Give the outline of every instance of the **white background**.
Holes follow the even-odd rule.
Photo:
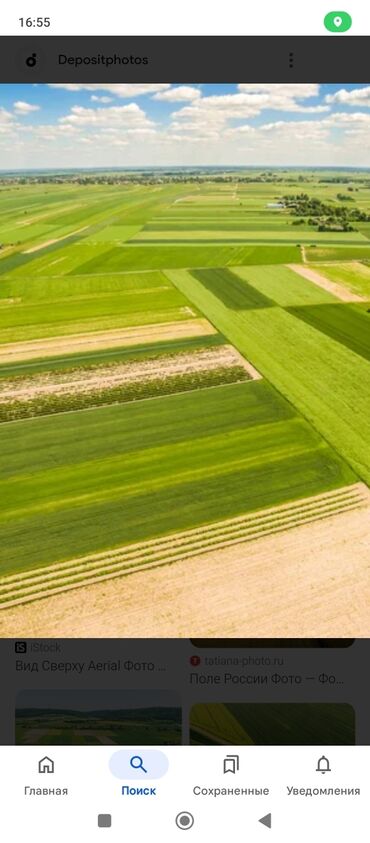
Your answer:
[[[370,5],[363,0],[312,0],[308,3],[297,0],[265,0],[259,3],[249,0],[185,0],[137,0],[133,3],[125,3],[112,0],[89,3],[85,0],[75,3],[70,0],[15,0],[11,3],[1,4],[0,17],[0,30],[2,35],[143,35],[329,35],[323,24],[324,16],[331,11],[346,11],[352,16],[353,25],[349,33],[335,34],[331,37],[344,37],[370,34]],[[52,24],[49,29],[21,29],[18,19],[22,17],[51,16]]]
[[[176,828],[175,817],[181,811],[190,811],[196,819],[185,840],[189,843],[221,843],[271,840],[277,843],[324,843],[329,837],[339,843],[368,840],[366,819],[370,787],[368,773],[370,748],[328,747],[233,747],[232,752],[240,755],[239,772],[223,774],[223,758],[230,750],[224,747],[160,748],[169,758],[169,770],[163,778],[149,779],[152,748],[131,747],[134,755],[140,752],[149,772],[142,782],[128,778],[116,779],[109,771],[109,759],[115,750],[111,747],[43,747],[2,748],[0,764],[0,780],[2,795],[2,834],[4,840],[26,840],[30,843],[77,841],[129,841],[133,843],[173,843],[184,841],[183,830]],[[209,788],[269,789],[269,795],[201,796],[193,794],[194,786]],[[360,789],[361,795],[288,796],[287,787],[308,790]],[[35,789],[68,788],[69,796],[24,796],[25,786]],[[156,796],[121,795],[122,785],[133,787],[156,787]],[[55,774],[38,774],[38,762],[46,754],[55,761]],[[109,829],[98,829],[97,818],[99,813],[111,813],[113,826]],[[331,772],[322,774],[316,770],[318,759],[324,754],[329,758]],[[258,821],[271,811],[272,830]],[[7,808],[12,802],[13,810]]]

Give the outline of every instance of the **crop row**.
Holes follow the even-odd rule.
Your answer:
[[[368,497],[360,484],[346,488],[258,512],[150,541],[124,547],[50,566],[22,574],[5,577],[0,581],[0,609],[35,600],[49,595],[153,567],[169,564],[211,551],[215,551],[231,545],[253,540],[357,508],[368,503]]]
[[[251,378],[243,366],[236,365],[229,367],[222,367],[212,370],[203,370],[145,380],[140,380],[111,387],[96,388],[88,391],[44,395],[27,401],[15,400],[0,404],[0,422],[6,422],[65,412],[80,410],[105,405],[118,404],[198,389],[241,382]]]

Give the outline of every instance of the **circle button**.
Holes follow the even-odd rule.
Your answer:
[[[182,830],[189,830],[194,824],[194,819],[193,815],[189,812],[184,811],[179,813],[176,817],[175,821],[178,828]]]

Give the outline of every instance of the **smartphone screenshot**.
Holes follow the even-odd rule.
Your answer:
[[[0,56],[0,663],[3,690],[0,700],[0,777],[6,804],[2,824],[7,839],[97,839],[156,838],[171,843],[188,830],[190,841],[261,840],[267,835],[278,843],[327,837],[364,839],[369,792],[370,482],[370,146],[369,12],[357,2],[340,11],[316,2],[305,13],[294,4],[242,10],[188,6],[182,12],[161,6],[118,11],[108,2],[103,22],[102,10],[29,8],[4,12]]]

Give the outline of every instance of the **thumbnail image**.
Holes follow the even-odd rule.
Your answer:
[[[352,706],[345,704],[292,704],[288,703],[276,704],[252,704],[248,703],[234,704],[215,703],[217,704],[198,704],[193,706],[190,716],[190,740],[193,745],[216,745],[220,744],[251,745],[350,745],[355,744],[355,714]]]
[[[128,745],[132,744],[147,745],[175,745],[181,743],[182,727],[182,711],[178,700],[174,694],[164,692],[124,691],[111,690],[103,691],[22,691],[17,695],[15,717],[15,744],[35,745]]]
[[[0,84],[0,636],[93,637],[353,638],[367,636],[369,628],[370,394],[370,85],[298,84],[98,84]]]

